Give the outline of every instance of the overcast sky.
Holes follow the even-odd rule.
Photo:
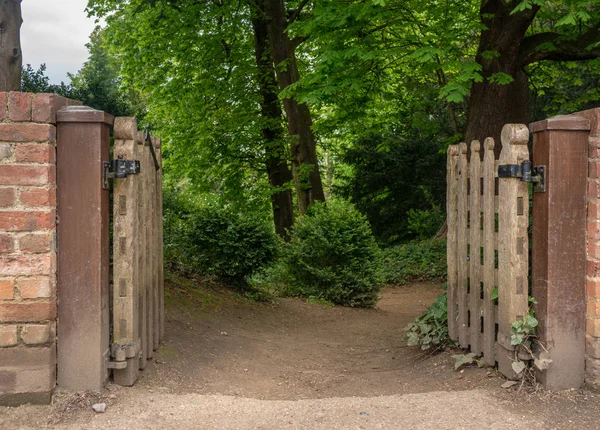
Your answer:
[[[89,39],[90,34],[95,26],[94,19],[88,19],[84,10],[88,0],[22,0],[22,7],[23,24],[21,30],[21,40],[23,56],[23,64],[30,64],[37,70],[40,64],[47,63],[47,73],[52,83],[68,82],[67,72],[76,73],[88,56],[88,52],[85,46]]]

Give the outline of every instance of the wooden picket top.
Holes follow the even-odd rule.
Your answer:
[[[150,144],[154,145],[157,164],[162,167],[160,140],[153,137],[147,139],[143,131],[137,131],[137,121],[133,118],[124,117],[115,119],[115,134],[114,157],[122,156],[127,160],[140,160],[140,172],[114,181],[113,190],[113,217],[114,221],[113,238],[113,341],[111,350],[114,381],[121,385],[133,385],[138,378],[138,369],[144,369],[158,347],[164,335],[164,311],[162,229],[162,171],[156,168],[152,155]]]
[[[527,126],[508,124],[503,128],[501,160],[497,163],[494,156],[495,141],[490,138],[486,139],[482,147],[479,141],[471,142],[469,155],[466,143],[449,146],[447,158],[448,264],[448,328],[450,338],[483,358],[487,365],[493,365],[498,361],[500,370],[507,376],[514,377],[511,365],[515,349],[510,344],[510,329],[513,322],[527,315],[528,305],[528,184],[516,178],[498,178],[498,164],[518,164],[529,159],[527,144],[529,136]],[[491,298],[495,288],[499,288],[497,303]],[[500,181],[496,197],[496,180]],[[483,149],[483,163],[480,157]]]

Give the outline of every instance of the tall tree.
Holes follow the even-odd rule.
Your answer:
[[[288,239],[294,220],[293,201],[291,191],[287,185],[291,183],[293,179],[287,160],[289,153],[286,149],[282,119],[282,113],[278,96],[276,76],[272,58],[269,52],[270,48],[268,26],[268,21],[257,3],[251,3],[252,9],[252,25],[254,34],[256,63],[257,67],[257,83],[261,97],[261,114],[264,119],[263,135],[265,140],[266,166],[269,181],[273,189],[271,198],[276,232],[282,237]]]
[[[507,123],[528,123],[530,119],[530,106],[529,81],[526,71],[527,67],[542,60],[561,61],[580,61],[600,57],[600,5],[594,2],[576,0],[568,1],[529,0],[518,3],[505,0],[482,0],[480,10],[482,27],[476,59],[481,66],[481,78],[473,83],[470,94],[465,139],[469,141],[492,136],[498,141],[502,127]]]
[[[288,92],[284,97],[283,101],[287,117],[288,130],[292,140],[293,173],[295,178],[298,207],[301,214],[305,213],[309,206],[316,201],[324,201],[325,197],[321,179],[312,119],[308,105],[297,100]],[[284,0],[265,0],[264,12],[267,18],[270,44],[272,56],[275,63],[280,89],[285,90],[297,83],[300,78],[295,51],[302,38],[298,38],[291,40],[288,34],[288,26],[298,19],[308,1],[302,1],[298,7],[287,17],[286,4]]]
[[[0,0],[0,91],[19,91],[21,83],[22,55],[20,40],[20,30],[22,22],[21,7],[21,0]]]

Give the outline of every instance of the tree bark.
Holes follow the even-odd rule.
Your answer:
[[[258,72],[257,80],[261,97],[261,114],[265,125],[263,129],[263,136],[265,140],[266,167],[270,184],[274,191],[271,197],[275,228],[278,235],[287,240],[294,222],[293,200],[291,190],[287,188],[293,179],[288,163],[288,152],[283,138],[282,113],[278,97],[277,82],[271,56],[269,52],[270,47],[269,43],[267,22],[259,11],[255,10],[252,20],[255,42],[255,53]]]
[[[20,41],[20,28],[22,23],[21,6],[21,0],[0,0],[0,91],[20,91],[21,85],[22,55]]]
[[[481,33],[476,59],[482,66],[483,82],[473,84],[468,105],[467,121],[465,135],[465,142],[470,143],[473,139],[482,141],[488,137],[493,137],[496,142],[495,150],[498,156],[501,149],[500,136],[502,128],[506,123],[528,123],[530,113],[528,80],[520,60],[520,46],[526,32],[534,17],[538,7],[525,13],[510,14],[515,4],[500,0],[482,1],[481,13],[482,23],[488,28]],[[513,83],[503,85],[489,81],[495,73],[506,73],[514,79]],[[493,58],[484,58],[486,52],[498,52]]]
[[[312,130],[312,120],[309,108],[305,103],[300,103],[287,96],[283,101],[287,119],[289,133],[292,139],[291,146],[291,151],[293,163],[292,168],[296,189],[299,213],[305,213],[309,206],[316,201],[324,201],[325,197],[319,169],[316,147],[315,137]],[[284,0],[265,0],[265,13],[267,17],[271,53],[275,66],[280,89],[284,90],[299,80],[299,73],[295,53],[295,44],[289,38],[286,32],[287,23],[285,5]]]

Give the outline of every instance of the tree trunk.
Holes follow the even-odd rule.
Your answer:
[[[0,0],[0,91],[19,91],[21,86],[22,55],[20,41],[20,28],[22,23],[21,6],[21,0]]]
[[[324,201],[325,197],[318,164],[315,139],[312,129],[312,119],[308,106],[291,98],[287,97],[283,100],[287,119],[289,133],[292,139],[291,149],[293,164],[293,173],[296,189],[299,213],[304,214],[309,206],[316,201]],[[278,82],[281,90],[285,89],[299,80],[299,75],[294,44],[289,38],[286,32],[287,23],[284,0],[265,0],[265,11],[268,21],[269,37],[272,57],[276,67]]]
[[[257,80],[261,97],[261,113],[264,123],[263,134],[265,142],[266,166],[270,184],[274,191],[271,197],[275,228],[278,235],[287,240],[294,222],[293,202],[291,191],[287,188],[292,180],[292,174],[288,165],[286,146],[283,139],[282,113],[278,98],[277,83],[271,57],[269,53],[269,43],[267,22],[257,10],[252,20],[255,42],[255,53],[258,72]]]
[[[531,23],[537,11],[537,7],[524,13],[510,14],[516,4],[500,0],[484,0],[481,8],[482,22],[487,29],[482,31],[476,59],[482,66],[483,82],[473,84],[469,100],[465,138],[467,144],[476,139],[482,141],[488,137],[493,137],[496,142],[495,152],[499,155],[501,148],[500,136],[502,128],[506,123],[521,123],[528,124],[530,113],[528,79],[524,72],[520,54],[521,45],[527,29]],[[490,81],[491,77],[498,73],[504,73],[511,76],[514,81],[509,84],[500,84]]]

